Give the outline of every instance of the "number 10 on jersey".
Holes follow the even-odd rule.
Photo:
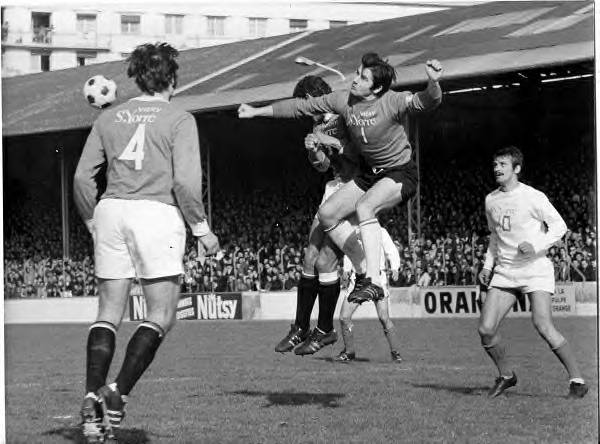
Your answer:
[[[120,160],[133,160],[135,163],[135,170],[142,170],[142,162],[144,158],[145,125],[146,124],[139,124],[130,140],[122,153],[118,158]]]

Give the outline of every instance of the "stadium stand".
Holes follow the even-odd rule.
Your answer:
[[[306,182],[314,179],[288,175],[285,184],[244,193],[217,192],[213,196],[213,219],[220,222],[214,226],[223,246],[223,253],[211,259],[198,258],[192,237],[188,236],[182,290],[188,292],[223,291],[279,291],[295,288],[300,277],[302,257],[310,222],[320,200],[321,184]],[[467,167],[429,164],[422,167],[422,229],[420,238],[407,239],[406,211],[404,207],[382,214],[380,219],[393,238],[401,254],[401,265],[398,279],[390,283],[394,286],[472,285],[482,265],[488,237],[483,207],[484,192],[495,187],[487,164]],[[5,196],[4,250],[4,298],[36,298],[70,296],[90,296],[96,293],[91,238],[73,209],[70,215],[70,258],[63,261],[61,229],[60,204],[52,205],[48,200],[20,194],[13,198],[8,192]],[[552,163],[552,168],[539,168],[529,171],[525,181],[545,192],[566,221],[570,231],[560,243],[549,250],[557,281],[588,281],[597,279],[594,178],[584,172],[583,159],[576,162]]]

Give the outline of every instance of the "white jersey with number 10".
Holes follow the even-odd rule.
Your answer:
[[[490,242],[486,255],[484,268],[491,270],[495,265],[514,267],[521,267],[540,260],[546,260],[546,250],[564,235],[567,229],[565,222],[543,192],[520,182],[513,190],[509,191],[496,190],[486,196],[485,208],[488,225],[491,232]],[[535,252],[533,256],[526,256],[519,252],[518,245],[524,242],[529,242],[533,247]]]

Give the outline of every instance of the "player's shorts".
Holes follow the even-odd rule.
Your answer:
[[[102,199],[95,208],[94,217],[95,272],[98,278],[108,279],[141,278],[150,279],[183,274],[183,259],[186,235],[184,222],[178,207],[155,201],[145,200]]]
[[[321,203],[322,204],[330,197],[342,187],[346,182],[343,182],[341,179],[337,178],[332,179],[334,180],[329,181],[326,183],[324,192],[323,197]]]
[[[379,169],[371,168],[363,164],[361,168],[361,172],[354,178],[356,185],[365,192],[380,180],[386,177],[390,178],[396,182],[402,184],[402,201],[406,201],[416,194],[418,179],[418,174],[417,167],[414,161],[410,161],[397,167]]]
[[[524,266],[518,267],[513,267],[498,265],[494,268],[490,284],[490,287],[513,289],[525,294],[537,291],[542,291],[551,293],[555,293],[555,287],[554,270],[552,264],[547,258],[543,257],[536,260]]]

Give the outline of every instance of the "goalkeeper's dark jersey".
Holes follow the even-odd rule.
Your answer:
[[[84,220],[92,220],[99,190],[95,178],[102,166],[106,165],[107,187],[100,199],[108,198],[158,201],[179,207],[186,221],[192,228],[206,218],[202,200],[201,169],[198,133],[193,116],[159,97],[141,96],[103,112],[94,124],[87,140],[75,174],[74,191],[75,202]]]

